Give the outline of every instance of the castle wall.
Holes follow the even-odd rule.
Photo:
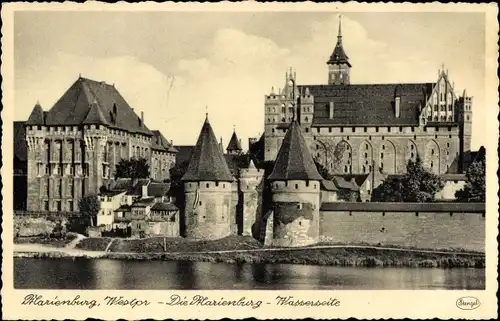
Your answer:
[[[240,182],[239,186],[242,206],[241,207],[241,213],[237,213],[237,215],[241,215],[242,227],[242,235],[252,236],[253,225],[260,220],[262,212],[262,197],[261,192],[256,189],[262,183],[264,172],[265,171],[254,168],[240,169]]]
[[[485,218],[481,213],[473,212],[418,212],[413,211],[405,212],[384,212],[368,210],[364,211],[321,211],[320,215],[321,219],[320,232],[324,241],[347,244],[394,245],[419,248],[440,249],[464,249],[474,251],[485,251]]]
[[[291,247],[304,246],[317,243],[319,239],[319,211],[320,185],[318,181],[277,181],[272,183],[272,200],[275,205],[274,210],[273,239],[273,245]]]
[[[233,218],[230,217],[232,202],[232,188],[230,182],[193,182],[185,183],[185,233],[187,238],[209,240],[222,238],[231,235]]]

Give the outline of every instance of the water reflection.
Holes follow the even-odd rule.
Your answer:
[[[14,259],[14,284],[16,288],[63,289],[331,289],[485,289],[485,269],[415,269],[393,268],[359,268],[281,264],[220,264],[214,263],[177,261],[173,262],[153,261],[90,260],[82,259],[39,259],[18,258]]]

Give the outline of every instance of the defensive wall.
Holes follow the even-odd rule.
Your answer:
[[[440,249],[461,249],[485,252],[485,203],[374,203],[368,202],[366,203],[323,203],[320,209],[320,233],[322,241],[349,244],[394,245],[419,248]]]

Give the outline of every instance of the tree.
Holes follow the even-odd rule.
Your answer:
[[[143,178],[148,178],[150,175],[150,168],[145,158],[133,158],[129,159],[122,159],[116,166],[115,178],[130,178],[134,179]]]
[[[175,200],[176,205],[180,208],[183,208],[184,204],[184,186],[181,180],[184,175],[187,171],[189,165],[189,161],[183,161],[185,162],[178,163],[173,167],[169,170],[170,176],[170,194]]]
[[[317,161],[315,161],[315,164],[317,169],[319,173],[324,179],[329,180],[333,179],[333,175],[329,172],[327,168]]]
[[[435,198],[435,194],[443,188],[444,184],[440,177],[428,171],[422,166],[421,159],[417,157],[416,161],[409,160],[407,166],[407,171],[403,176],[390,177],[383,182],[383,183],[373,190],[371,201],[378,202],[432,202]]]
[[[466,176],[467,180],[464,188],[456,192],[455,195],[458,201],[467,202],[485,202],[486,185],[485,178],[485,158],[480,158],[482,159],[472,162],[466,172]]]
[[[341,172],[340,166],[346,149],[346,145],[345,142],[341,142],[335,145],[334,141],[327,140],[323,141],[317,138],[316,141],[318,148],[318,154],[315,155],[315,162],[322,164],[327,172],[332,172],[336,173]],[[327,169],[329,168],[333,169],[330,171]]]
[[[98,213],[100,210],[101,206],[99,197],[96,195],[89,195],[81,198],[78,202],[79,210],[82,215],[90,220],[91,227],[92,226],[94,226],[94,218],[96,218]]]

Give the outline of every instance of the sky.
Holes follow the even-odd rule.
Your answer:
[[[40,102],[44,110],[49,110],[65,91],[81,76],[114,85],[138,114],[143,110],[146,125],[151,129],[158,129],[176,145],[194,145],[207,112],[215,133],[227,145],[234,127],[245,148],[249,137],[258,137],[264,130],[264,95],[285,85],[285,73],[291,66],[296,73],[298,85],[327,83],[327,61],[336,43],[339,15],[331,12],[135,12],[64,12],[16,11],[14,28],[15,120],[26,120],[36,102]],[[455,83],[455,92],[460,95],[466,87],[468,95],[473,96],[473,127],[472,148],[482,146],[481,131],[486,121],[485,107],[496,102],[485,102],[485,18],[483,13],[342,13],[342,29],[344,48],[352,63],[351,83],[435,82],[442,64],[448,71],[450,80]]]

